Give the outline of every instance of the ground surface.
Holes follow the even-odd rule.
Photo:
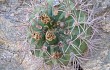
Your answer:
[[[7,2],[4,1],[6,0],[0,0],[0,70],[38,70],[40,67],[42,70],[42,67],[46,69],[47,70],[49,70],[49,68],[43,64],[42,59],[43,58],[38,58],[34,56],[30,53],[30,49],[33,49],[26,41],[27,23],[25,23],[27,18],[26,17],[26,12],[23,10],[22,9],[27,7],[27,6],[22,4],[22,1],[18,0],[7,0]],[[99,16],[103,14],[107,13],[105,19],[105,21],[101,23],[96,23],[95,22],[94,27],[98,29],[99,33],[97,33],[92,41],[92,43],[95,43],[97,47],[98,51],[97,49],[95,53],[94,52],[92,58],[83,65],[84,70],[110,70],[110,1],[108,0],[103,0],[105,1],[100,0],[101,6],[96,8],[94,12],[97,13],[98,13]],[[26,3],[30,3],[29,0],[27,0]],[[60,68],[56,70],[61,70]],[[95,0],[94,1],[95,3]],[[104,23],[105,22],[107,23]]]

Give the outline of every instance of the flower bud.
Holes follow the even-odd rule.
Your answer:
[[[55,39],[56,37],[53,31],[47,31],[46,34],[46,40],[51,41]]]
[[[53,53],[51,57],[55,59],[57,59],[61,58],[62,54],[61,52],[57,52]]]
[[[51,20],[47,14],[44,14],[40,16],[40,20],[45,24],[49,24],[47,23],[50,22],[50,20]]]
[[[37,41],[41,39],[42,37],[40,33],[38,32],[36,32],[32,34],[32,38],[36,39]]]

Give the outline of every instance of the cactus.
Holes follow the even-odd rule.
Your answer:
[[[36,48],[35,53],[35,55],[39,57],[43,57],[45,62],[45,63],[50,64],[55,64],[59,63],[64,65],[68,65],[69,61],[70,63],[71,53],[72,53],[76,56],[80,57],[84,55],[85,51],[86,53],[88,48],[87,42],[82,38],[85,37],[90,36],[92,32],[91,28],[86,24],[83,22],[85,22],[87,18],[87,14],[84,12],[80,10],[73,8],[74,5],[71,1],[70,4],[69,8],[71,8],[72,9],[68,11],[68,6],[65,10],[65,4],[62,3],[58,5],[53,6],[49,4],[48,4],[47,8],[39,12],[35,9],[31,15],[29,21],[31,23],[29,36],[30,39],[28,40],[31,40],[31,44],[34,44]],[[36,16],[37,13],[39,17]]]

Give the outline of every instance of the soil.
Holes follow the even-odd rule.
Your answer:
[[[28,19],[26,13],[27,15],[27,11],[23,10],[29,8],[29,6],[25,4],[30,4],[31,1],[29,0],[0,0],[0,70],[64,70],[58,66],[52,67],[49,66],[44,63],[42,58],[35,57],[35,56],[31,54],[31,50],[35,48],[34,47],[28,43],[26,38],[27,36],[28,25],[29,25],[27,21]],[[89,2],[91,1],[84,0],[87,1],[84,5],[85,6],[81,6],[81,3],[83,3],[83,0],[82,0],[79,2],[77,2],[77,0],[74,1],[77,3],[78,3],[82,10],[87,11],[88,8],[91,14],[91,10],[92,11],[92,15],[89,15],[89,17],[88,24],[92,25],[95,31],[93,39],[90,41],[95,45],[95,49],[92,53],[91,59],[87,61],[82,64],[82,68],[85,70],[110,70],[110,1],[108,0],[99,0],[101,1],[96,0]],[[91,4],[93,7],[89,9],[89,5],[87,4]],[[64,67],[65,69],[66,70],[71,70],[69,69]],[[89,21],[91,21],[94,20],[93,22],[89,23]],[[38,0],[36,3],[40,3]],[[75,69],[70,69],[73,70]],[[44,0],[40,0],[42,1]],[[94,19],[93,17],[94,15]],[[52,69],[53,68],[55,69]]]

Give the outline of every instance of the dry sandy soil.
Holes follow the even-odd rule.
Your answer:
[[[27,8],[23,1],[24,1],[29,4],[30,4],[30,1],[28,0],[0,0],[0,70],[62,70],[60,67],[56,66],[57,69],[53,69],[48,66],[45,65],[42,60],[44,59],[36,57],[35,56],[31,54],[30,50],[33,49],[31,45],[31,48],[30,45],[26,40],[27,28],[27,24],[29,23],[25,23],[27,18],[26,17],[26,11],[22,10],[23,8]],[[96,4],[97,5],[93,12],[96,17],[96,18],[100,16],[106,18],[102,19],[99,20],[103,22],[98,23],[96,22],[100,19],[97,19],[97,21],[94,21],[93,26],[97,31],[98,29],[98,33],[95,33],[94,38],[91,42],[94,43],[97,49],[91,54],[93,54],[92,58],[88,61],[86,63],[82,64],[82,66],[84,69],[85,70],[110,70],[110,1],[108,0],[99,0],[101,1],[92,0],[94,1],[90,3],[94,5]],[[66,68],[65,70],[67,70]]]

